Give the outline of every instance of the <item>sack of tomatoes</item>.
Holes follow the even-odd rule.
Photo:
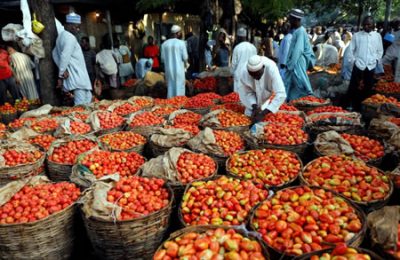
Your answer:
[[[339,259],[346,260],[354,259],[361,260],[384,260],[382,258],[372,251],[361,248],[350,247],[344,243],[339,243],[333,248],[323,250],[304,255],[300,257],[296,258],[296,260],[319,260],[336,259],[341,260]]]
[[[318,186],[335,191],[359,205],[368,211],[378,209],[384,206],[388,201],[393,191],[393,185],[389,177],[381,171],[374,167],[369,166],[361,160],[344,155],[332,155],[318,158],[312,161],[304,167],[303,173],[300,176],[301,181],[307,185]]]
[[[378,118],[376,118],[372,119],[369,125],[368,132],[372,134],[382,138],[386,140],[390,139],[393,135],[395,133],[400,130],[400,117],[384,116],[383,115]]]
[[[169,118],[168,119],[168,124],[170,125],[183,124],[193,125],[197,125],[199,124],[202,117],[202,115],[196,113],[185,109],[180,109],[170,114]]]
[[[156,105],[150,110],[157,116],[165,118],[163,119],[168,119],[169,115],[174,112],[178,110],[179,109],[177,106],[169,105]]]
[[[90,114],[90,120],[93,130],[97,133],[95,134],[101,135],[118,131],[119,130],[124,126],[126,120],[122,117],[118,115],[115,113],[107,111],[95,111]]]
[[[366,227],[366,221],[364,213],[357,207],[352,204],[346,199],[327,190],[320,188],[314,188],[306,186],[298,186],[284,189],[279,191],[269,198],[258,205],[254,210],[250,218],[250,223],[251,229],[260,233],[263,239],[272,250],[279,255],[298,256],[330,247],[330,245],[344,242],[350,245],[359,245],[363,239]]]
[[[226,162],[226,169],[229,175],[243,179],[250,180],[263,185],[269,188],[281,188],[286,186],[295,181],[303,168],[301,160],[296,153],[283,150],[267,149],[261,150],[252,150],[233,154]]]
[[[152,97],[144,96],[134,96],[130,98],[129,97],[128,101],[138,106],[142,109],[150,108],[153,107],[154,103],[154,99]]]
[[[60,119],[58,118],[43,118],[31,122],[30,127],[30,128],[38,133],[43,134],[53,134],[59,126],[60,122]]]
[[[275,123],[284,124],[291,126],[297,127],[301,128],[305,126],[306,122],[306,116],[304,112],[298,111],[279,111],[276,113],[270,113],[265,116],[263,120],[263,122]]]
[[[90,150],[96,147],[97,145],[95,138],[91,137],[81,137],[71,138],[73,137],[56,140],[52,143],[47,153],[47,158],[48,170],[49,178],[53,181],[69,181],[73,165],[76,163],[77,157],[81,154]]]
[[[86,228],[90,239],[97,257],[108,259],[150,259],[161,243],[169,224],[172,205],[174,198],[171,190],[162,179],[140,177],[136,176],[122,177],[118,175],[112,175],[100,181],[96,182],[82,199],[83,203],[81,207]]]
[[[232,228],[212,226],[199,226],[197,227],[188,227],[171,234],[170,238],[161,245],[153,256],[152,260],[163,260],[167,259],[176,260],[186,257],[189,259],[240,259],[263,260],[269,260],[269,254],[261,241],[257,238],[238,229]]]
[[[29,257],[31,259],[67,259],[72,255],[74,236],[74,223],[75,203],[80,195],[80,190],[73,184],[67,182],[51,183],[45,176],[38,176],[31,178],[28,183],[26,180],[15,181],[1,188],[0,193],[8,195],[2,197],[0,203],[0,246],[2,249],[0,252],[0,258],[5,259],[21,259]],[[18,246],[14,246],[17,241]]]
[[[128,101],[118,101],[109,106],[107,110],[110,112],[113,112],[120,116],[124,117],[128,117],[129,115],[138,111],[142,109],[142,107],[134,103],[132,103]]]
[[[102,150],[98,147],[89,151],[79,155],[72,170],[71,181],[82,187],[89,187],[98,180],[113,174],[117,174],[123,177],[127,177],[136,175],[139,169],[145,162],[145,158],[135,152],[114,152]]]
[[[88,134],[92,132],[92,128],[90,124],[83,122],[82,121],[78,119],[75,120],[67,118],[63,120],[62,119],[62,123],[60,123],[58,128],[57,129],[54,134],[54,136],[59,137],[75,135],[84,135]]]
[[[119,131],[121,132],[112,133],[101,136],[98,138],[100,142],[107,150],[119,152],[123,151],[127,152],[131,152],[133,151],[139,154],[143,154],[144,147],[147,142],[146,138],[139,134],[133,132],[127,131]]]
[[[242,137],[238,133],[230,131],[220,130],[213,130],[207,127],[193,138],[189,140],[187,144],[191,150],[196,151],[207,154],[211,156],[216,160],[217,160],[220,168],[224,169],[226,160],[229,156],[239,151],[243,151],[245,148],[245,143]]]
[[[43,165],[45,158],[45,153],[40,149],[36,146],[24,141],[5,141],[0,144],[0,187],[12,181],[17,180],[23,179],[29,176],[34,171],[41,167]]]
[[[264,200],[268,197],[268,191],[260,185],[257,185],[250,181],[236,179],[223,176],[207,181],[196,181],[187,186],[179,209],[180,213],[180,219],[183,225],[187,226],[192,225],[213,225],[238,226],[246,222],[252,208],[260,202]]]
[[[215,110],[203,116],[203,117],[200,123],[203,127],[209,127],[214,129],[229,130],[240,133],[244,131],[248,128],[251,123],[251,121],[249,117],[243,114],[238,113],[228,110]]]
[[[293,105],[294,106],[298,109],[306,112],[314,109],[318,107],[326,106],[331,105],[331,101],[328,99],[324,99],[313,96],[304,96],[306,97],[302,97],[295,100],[290,101],[289,105]]]

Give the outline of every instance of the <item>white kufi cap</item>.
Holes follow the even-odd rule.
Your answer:
[[[247,36],[247,32],[245,28],[242,27],[238,29],[237,32],[237,36],[240,37],[245,37]]]
[[[250,57],[247,64],[247,70],[251,72],[256,72],[260,70],[263,66],[262,57],[258,55],[254,55]]]
[[[180,32],[181,31],[181,27],[177,25],[173,25],[171,29],[171,33],[175,34],[176,33]]]

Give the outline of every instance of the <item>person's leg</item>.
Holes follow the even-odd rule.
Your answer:
[[[344,99],[344,105],[345,107],[349,107],[353,105],[353,107],[354,109],[357,104],[356,97],[358,95],[359,91],[359,86],[361,79],[362,73],[363,72],[359,69],[354,65],[352,72],[349,88],[346,95]]]
[[[366,69],[364,72],[363,78],[364,80],[364,86],[365,86],[362,97],[362,101],[372,95],[372,90],[374,86],[375,82],[375,78],[374,77],[375,71],[374,69],[370,70]]]
[[[0,80],[0,105],[4,105],[5,101],[6,103],[7,86],[4,80]]]
[[[9,91],[11,95],[14,100],[22,98],[21,97],[21,93],[20,95],[19,89],[17,85],[14,77],[11,77],[7,79],[6,78],[5,82]]]

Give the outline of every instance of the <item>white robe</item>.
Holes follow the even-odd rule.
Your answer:
[[[70,76],[64,80],[64,87],[63,85],[65,91],[71,91],[76,89],[87,90],[92,90],[91,82],[86,68],[86,65],[81,47],[78,42],[75,36],[68,31],[64,30],[58,36],[56,41],[56,45],[52,53],[53,59],[59,69],[58,75],[62,76],[66,70]]]
[[[240,98],[241,102],[245,105],[246,109],[246,115],[250,116],[252,112],[252,105],[255,104],[262,110],[267,109],[275,114],[279,109],[279,108],[284,102],[286,98],[286,93],[284,85],[277,66],[274,62],[266,57],[262,57],[262,61],[265,67],[264,72],[260,80],[256,80],[250,76],[247,70],[242,70],[241,81],[244,87],[243,93],[239,93]],[[272,99],[270,98],[273,92],[275,95]]]
[[[234,91],[238,93],[241,89],[240,77],[243,69],[246,69],[246,65],[250,57],[257,54],[257,50],[255,46],[252,44],[246,41],[240,43],[234,48],[232,58],[232,62],[231,73],[233,74],[234,78]]]
[[[185,64],[187,63],[188,57],[187,49],[184,41],[174,38],[172,38],[164,42],[161,47],[161,60],[163,61],[165,69],[165,74],[168,87],[168,98],[179,96],[185,96]]]
[[[337,48],[335,46],[328,44],[324,43],[326,44],[318,44],[317,46],[316,59],[317,57],[316,64],[316,65],[324,67],[327,67],[332,64],[337,64],[339,61],[339,56]]]

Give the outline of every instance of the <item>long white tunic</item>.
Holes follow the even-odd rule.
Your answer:
[[[185,63],[187,63],[188,57],[187,49],[184,41],[174,38],[172,38],[164,42],[161,47],[161,58],[164,63],[165,70],[165,74],[168,87],[168,98],[176,96],[185,96]]]
[[[247,68],[246,67],[247,61],[248,61],[250,57],[257,54],[257,50],[255,46],[252,44],[246,41],[240,43],[234,48],[232,58],[232,64],[231,71],[234,77],[234,91],[237,92],[241,89],[240,78],[242,70]]]
[[[19,52],[15,52],[10,55],[11,62],[11,66],[14,72],[14,76],[19,82],[21,87],[20,89],[23,96],[30,100],[35,100],[39,98],[32,70],[35,68],[35,65],[28,55]]]
[[[327,67],[332,64],[337,64],[339,61],[339,56],[338,51],[336,47],[332,45],[324,43],[325,44],[319,44],[315,47],[317,47],[316,58],[317,58],[316,62],[316,65],[320,66]]]
[[[241,102],[245,105],[246,109],[246,115],[250,116],[252,112],[252,105],[255,104],[262,110],[267,109],[275,114],[278,111],[280,106],[282,105],[286,98],[286,91],[277,66],[274,62],[266,57],[262,57],[262,61],[265,67],[264,72],[260,80],[256,80],[251,76],[249,74],[247,70],[242,70],[241,81],[244,87],[244,91],[239,94]],[[271,99],[272,93],[274,95]]]
[[[85,62],[82,50],[75,36],[68,31],[64,30],[58,36],[56,41],[56,45],[52,53],[53,59],[60,70],[58,74],[61,78],[65,71],[68,71],[69,77],[64,80],[64,87],[63,85],[65,91],[71,91],[76,89],[91,90],[92,88],[90,79],[87,71]]]

